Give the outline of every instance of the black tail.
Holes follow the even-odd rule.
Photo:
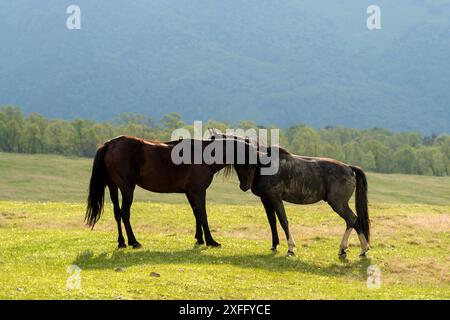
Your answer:
[[[92,173],[90,181],[89,190],[89,194],[87,200],[87,206],[85,218],[86,223],[93,228],[96,222],[99,220],[103,210],[105,189],[107,182],[108,174],[104,160],[104,157],[107,150],[107,145],[105,144],[98,149],[94,159]]]
[[[351,166],[352,170],[355,172],[356,176],[356,200],[355,200],[357,215],[358,220],[357,221],[358,225],[362,228],[362,231],[369,244],[370,242],[370,224],[368,207],[368,203],[367,194],[368,188],[366,176],[364,172],[361,168],[357,167]]]

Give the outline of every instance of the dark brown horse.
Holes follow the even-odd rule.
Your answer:
[[[367,194],[367,183],[366,176],[361,168],[345,164],[333,159],[293,155],[283,148],[273,146],[262,150],[270,154],[278,152],[279,168],[277,173],[273,175],[261,175],[261,165],[255,165],[256,169],[252,177],[253,183],[251,187],[252,192],[260,198],[266,212],[272,232],[272,250],[275,250],[279,243],[276,222],[276,215],[285,233],[288,243],[288,254],[293,256],[295,244],[293,237],[289,229],[288,221],[283,203],[285,201],[296,204],[312,204],[322,200],[328,203],[334,211],[346,221],[346,228],[339,249],[339,257],[345,258],[349,235],[354,228],[357,232],[361,246],[360,256],[364,256],[369,249],[370,229]],[[356,196],[355,200],[357,215],[353,213],[348,203],[354,191],[356,186]],[[248,171],[242,171],[240,179],[245,180]],[[230,136],[215,133],[216,138],[225,138]]]
[[[114,210],[114,214],[118,230],[118,248],[126,247],[124,238],[122,233],[121,222],[124,224],[128,240],[128,245],[137,248],[141,246],[135,237],[130,222],[130,213],[135,187],[139,186],[150,191],[162,193],[185,193],[193,211],[196,221],[196,229],[195,236],[198,244],[204,244],[203,232],[207,246],[221,246],[213,238],[209,230],[205,205],[206,191],[212,181],[215,174],[224,168],[230,169],[233,163],[235,170],[245,177],[240,186],[242,190],[248,190],[251,185],[255,168],[244,163],[241,165],[236,162],[236,157],[232,157],[232,163],[226,161],[226,149],[224,145],[228,140],[222,140],[223,160],[207,164],[203,158],[194,163],[194,154],[200,154],[215,140],[208,140],[204,141],[189,139],[167,142],[148,141],[134,137],[120,136],[104,143],[97,151],[94,160],[87,201],[86,222],[93,227],[100,217],[103,210],[105,186],[108,186]],[[190,150],[190,163],[174,164],[171,151],[182,143],[186,144]],[[233,140],[234,146],[244,143],[246,152],[257,152],[254,147],[242,141]],[[119,206],[118,190],[121,191],[123,205]]]

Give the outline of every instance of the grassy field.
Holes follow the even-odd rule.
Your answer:
[[[450,178],[369,174],[369,196],[373,233],[372,248],[367,259],[358,259],[359,245],[355,232],[351,236],[349,258],[343,262],[337,258],[338,245],[344,230],[344,222],[324,204],[305,206],[287,205],[288,216],[297,245],[295,257],[285,257],[287,247],[283,237],[279,252],[270,252],[270,230],[263,210],[257,198],[238,189],[235,179],[224,180],[218,175],[208,194],[209,222],[216,240],[222,243],[222,248],[194,247],[194,218],[183,195],[162,195],[139,191],[132,209],[132,222],[143,249],[116,249],[116,231],[112,211],[108,203],[103,217],[93,231],[83,226],[84,207],[91,160],[40,155],[17,155],[0,153],[0,299],[284,299],[450,299],[449,255],[450,241]],[[81,289],[68,290],[66,282],[70,275],[66,268],[74,264],[81,268]],[[381,274],[381,289],[367,288],[367,269],[371,265],[379,267]]]
[[[84,158],[70,158],[53,155],[31,155],[0,153],[0,200],[43,201],[85,202],[87,195],[87,188],[91,172],[92,160]],[[369,200],[373,203],[415,203],[445,205],[450,205],[450,177],[436,177],[395,174],[374,174],[368,173],[369,193]],[[260,204],[260,200],[249,192],[245,193],[239,190],[237,178],[231,178],[226,180],[219,174],[215,179],[207,194],[208,202],[227,204]],[[136,188],[135,201],[174,203],[186,203],[185,195],[152,193]]]

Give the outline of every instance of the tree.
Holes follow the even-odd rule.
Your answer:
[[[171,132],[176,129],[181,128],[185,125],[180,114],[174,112],[164,116],[161,120],[161,122],[165,131],[169,131]]]
[[[76,149],[74,145],[74,142],[76,138],[76,132],[72,125],[62,120],[52,120],[46,129],[45,134],[45,148],[46,152],[53,153],[68,155],[74,155]]]
[[[368,148],[372,153],[375,159],[376,168],[375,171],[380,172],[388,173],[392,172],[393,164],[393,160],[391,154],[391,150],[386,146],[379,141],[375,140],[371,140],[365,143]]]
[[[36,113],[31,113],[28,117],[26,121],[27,125],[34,127],[35,128],[30,130],[35,130],[34,134],[34,139],[35,139],[34,143],[35,145],[36,153],[40,153],[44,152],[44,134],[49,122],[45,117]]]
[[[74,150],[77,156],[91,156],[95,153],[97,145],[95,133],[94,128],[93,130],[94,123],[93,121],[77,119],[71,123],[74,130],[73,145]]]
[[[376,169],[376,162],[375,157],[371,151],[365,153],[363,153],[362,160],[362,166],[365,170],[372,171]]]
[[[410,174],[414,173],[416,169],[416,155],[414,150],[409,146],[404,146],[403,148],[394,153],[394,161],[395,165],[394,170],[397,172],[403,173]]]
[[[0,128],[2,130],[0,138],[0,143],[4,151],[11,152],[20,152],[21,150],[20,146],[21,136],[23,131],[24,121],[24,117],[22,112],[20,108],[11,106],[6,106],[1,109],[2,116],[0,117],[0,121],[2,121]]]
[[[22,151],[27,153],[31,153],[33,154],[42,152],[42,148],[43,142],[41,139],[40,129],[38,125],[36,123],[30,122],[26,122],[22,137]]]
[[[345,155],[340,146],[326,142],[323,142],[319,144],[318,152],[317,156],[331,158],[341,161],[345,161]]]
[[[350,164],[358,165],[362,166],[363,153],[361,149],[357,143],[355,142],[348,142],[350,143],[346,143],[343,147],[345,156],[345,162],[346,162]]]
[[[294,129],[290,134],[291,138],[290,145],[292,152],[303,155],[313,156],[317,155],[319,151],[320,139],[319,135],[313,128],[305,126],[301,126]]]

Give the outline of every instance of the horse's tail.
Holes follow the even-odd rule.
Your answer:
[[[363,233],[366,238],[367,242],[370,243],[370,225],[368,205],[367,191],[368,191],[367,179],[364,172],[360,167],[350,166],[353,171],[356,175],[356,197],[355,201],[357,214],[357,223],[361,228]]]
[[[87,200],[87,206],[85,218],[86,223],[93,228],[96,222],[99,220],[103,210],[105,189],[107,182],[108,174],[104,159],[108,146],[106,143],[97,150],[94,160],[91,177],[89,187],[89,194]]]

